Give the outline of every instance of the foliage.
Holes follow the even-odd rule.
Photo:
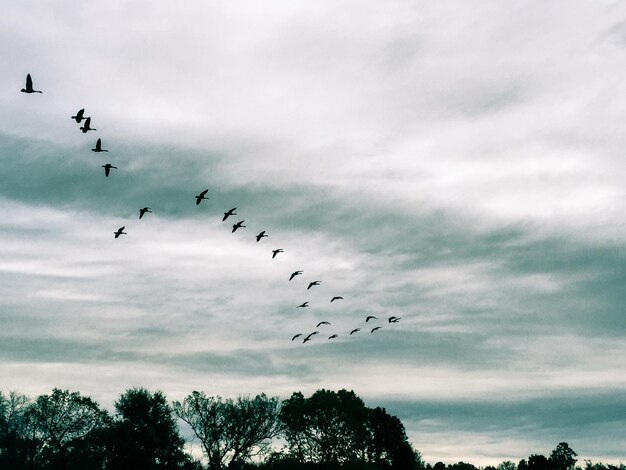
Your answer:
[[[126,469],[172,469],[191,468],[190,458],[183,452],[184,441],[180,435],[170,407],[165,396],[159,391],[152,393],[143,388],[134,388],[128,390],[116,401],[115,406],[117,416],[111,427],[108,437],[108,442],[110,453],[108,468],[119,470]]]
[[[182,402],[174,402],[174,411],[179,418],[189,424],[201,443],[211,469],[220,469],[227,465],[231,468],[241,467],[250,457],[265,454],[269,451],[269,442],[278,432],[278,398],[268,398],[264,393],[253,398],[239,397],[235,400],[224,400],[220,397],[208,397],[202,392],[195,391]]]

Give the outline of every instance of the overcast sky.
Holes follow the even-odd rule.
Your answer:
[[[616,1],[232,1],[0,1],[0,388],[36,396],[57,387],[81,391],[108,407],[129,386],[163,390],[170,399],[181,399],[195,389],[224,396],[264,393],[285,398],[298,389],[309,394],[320,388],[353,389],[370,406],[384,406],[403,421],[411,441],[428,462],[465,460],[484,465],[550,451],[564,440],[585,460],[626,461],[626,312],[626,160],[626,5]],[[82,107],[97,130],[84,134],[70,117]],[[330,321],[306,345],[291,336],[312,333],[320,320]],[[19,93],[29,72],[41,94]],[[194,196],[206,188],[210,199],[196,206]],[[101,166],[107,162],[119,167],[106,179]],[[234,206],[238,215],[222,223],[222,213]],[[97,137],[109,153],[92,153]],[[138,220],[138,209],[146,205],[154,212]],[[244,219],[246,227],[231,234],[232,223]],[[115,240],[113,232],[123,225],[128,233]],[[254,236],[263,229],[269,236],[256,243]],[[297,269],[304,273],[290,282],[289,275]]]

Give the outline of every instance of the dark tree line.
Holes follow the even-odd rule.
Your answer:
[[[194,391],[181,402],[169,403],[162,392],[151,392],[142,388],[132,388],[123,393],[115,403],[113,414],[105,410],[93,400],[78,393],[55,389],[48,395],[42,395],[33,400],[13,392],[6,395],[0,393],[0,470],[81,470],[172,469],[195,470],[255,470],[478,470],[475,466],[464,462],[448,465],[439,462],[434,465],[426,464],[409,443],[402,423],[383,408],[368,408],[354,392],[319,390],[308,398],[298,391],[282,402],[262,394],[252,398],[225,399]],[[576,470],[577,454],[565,443],[560,443],[549,456],[532,455],[516,464],[507,462],[483,470]],[[203,450],[202,460],[194,459],[187,450],[178,426],[178,420],[188,425]],[[618,467],[585,461],[584,470],[626,470],[622,464]]]

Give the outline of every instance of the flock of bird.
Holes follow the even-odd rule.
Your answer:
[[[98,130],[91,127],[91,116],[85,116],[85,109],[83,108],[70,118],[74,120],[79,124],[84,123],[79,129],[84,133]],[[299,338],[303,338],[302,343],[306,343],[312,340],[314,336],[320,334],[320,331],[316,330],[306,335],[302,333],[298,333],[292,336],[291,341],[294,341]],[[20,91],[29,94],[36,93],[43,93],[42,91],[33,89],[32,77],[28,74],[26,78],[26,87]],[[195,196],[195,203],[197,207],[205,200],[210,199],[207,196],[209,190],[205,189]],[[97,153],[108,152],[108,150],[102,148],[102,140],[98,138],[95,145],[91,150]],[[108,162],[100,166],[104,169],[105,177],[109,177],[112,169],[119,169]],[[237,215],[236,211],[238,207],[234,207],[223,213],[222,222],[226,221],[229,217]],[[246,228],[245,219],[237,222],[232,225],[232,233],[235,233],[238,229]],[[128,235],[125,231],[126,226],[122,226],[113,232],[115,240],[122,235]],[[151,207],[144,207],[139,209],[139,219],[142,219],[146,213],[152,213]],[[255,236],[257,244],[263,239],[269,237],[265,229]],[[293,279],[303,274],[303,270],[296,270],[289,275],[288,280],[290,283]],[[313,280],[308,283],[307,291],[316,286],[321,286],[322,280]],[[398,323],[401,318],[394,316],[387,317],[387,323],[391,324]],[[277,255],[284,252],[283,248],[272,249],[272,259],[276,258]],[[317,323],[316,328],[324,326],[331,326],[330,321],[321,321]],[[368,315],[365,319],[365,325],[371,321],[379,319],[373,315]],[[330,300],[331,304],[340,300],[344,300],[343,296],[333,296]],[[353,329],[348,333],[349,337],[361,331],[361,326]],[[309,301],[305,301],[295,308],[305,308],[309,307]],[[381,325],[370,328],[370,334],[383,328]],[[327,337],[330,340],[338,338],[340,334],[334,333]]]

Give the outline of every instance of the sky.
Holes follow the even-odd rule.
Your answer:
[[[309,395],[319,388],[354,390],[370,407],[383,406],[403,421],[410,441],[429,463],[463,461],[485,465],[546,454],[565,440],[583,461],[626,462],[626,291],[626,161],[626,5],[616,1],[330,1],[67,1],[0,1],[0,295],[0,388],[37,396],[56,387],[80,391],[108,407],[128,387],[143,386],[179,401],[194,390],[226,397],[262,393],[287,399],[295,390]],[[70,117],[83,107],[95,131],[83,133]],[[19,93],[29,72],[39,94]],[[291,336],[319,331],[306,345]],[[206,188],[209,199],[196,206],[194,197]],[[235,206],[237,215],[222,222],[222,213]],[[108,153],[91,152],[98,137]],[[246,227],[231,233],[232,224],[241,219]],[[123,225],[127,234],[115,239],[112,233]],[[118,167],[105,178],[104,163]],[[263,230],[269,235],[257,243],[254,236]],[[153,209],[139,221],[140,207]],[[296,269],[304,273],[288,282]]]

